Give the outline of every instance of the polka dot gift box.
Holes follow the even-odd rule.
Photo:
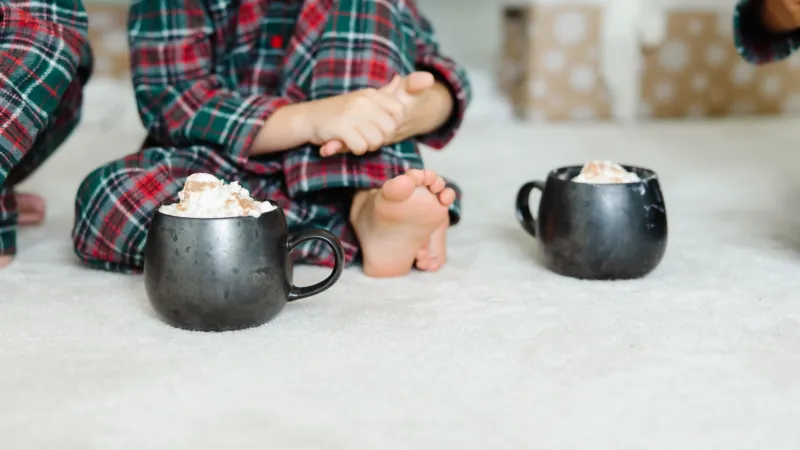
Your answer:
[[[563,0],[534,0],[506,6],[504,16],[504,46],[500,77],[501,87],[520,118],[539,121],[600,120],[630,121],[651,118],[684,118],[755,114],[779,114],[800,112],[800,61],[796,55],[782,63],[758,67],[746,63],[737,55],[732,38],[732,17],[736,0]]]

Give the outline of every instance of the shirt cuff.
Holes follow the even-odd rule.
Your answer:
[[[463,122],[467,108],[471,99],[471,91],[468,78],[464,70],[459,67],[453,67],[452,63],[444,62],[435,56],[425,57],[415,65],[417,70],[430,72],[434,78],[448,89],[453,100],[453,109],[445,123],[436,130],[416,137],[417,141],[434,149],[442,149],[453,139]]]
[[[282,107],[292,103],[288,98],[278,97],[250,96],[244,99],[238,109],[240,110],[235,113],[243,118],[237,121],[237,123],[232,133],[231,143],[229,147],[233,157],[241,163],[246,163],[251,151],[257,135],[271,115]]]

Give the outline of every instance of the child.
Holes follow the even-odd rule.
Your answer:
[[[763,64],[780,61],[792,54],[800,45],[800,3],[796,0],[740,0],[735,13],[735,27],[734,34],[736,47],[744,59],[754,64]]]
[[[92,66],[92,59],[87,37],[87,16],[80,0],[52,0],[48,2],[33,2],[20,0],[0,1],[0,269],[10,264],[16,252],[16,225],[40,224],[44,219],[45,201],[37,195],[14,193],[14,186],[23,181],[65,141],[79,121],[82,102],[82,89],[89,79]]]
[[[135,273],[143,269],[143,251],[148,225],[159,204],[175,201],[186,177],[197,172],[210,173],[229,182],[238,180],[256,199],[269,199],[283,206],[291,230],[320,227],[338,234],[345,249],[347,265],[360,258],[365,273],[376,278],[406,275],[415,266],[422,270],[437,270],[445,261],[445,238],[448,227],[460,219],[458,192],[435,173],[424,169],[416,142],[440,149],[446,145],[459,127],[470,97],[468,81],[461,67],[440,54],[431,27],[412,0],[137,0],[131,5],[129,27],[133,81],[140,114],[149,134],[140,152],[94,170],[81,185],[76,202],[76,222],[73,234],[76,252],[85,263],[102,269]],[[332,266],[333,254],[322,244],[310,243],[294,252],[300,262]]]

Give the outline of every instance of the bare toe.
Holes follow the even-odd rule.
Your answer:
[[[0,255],[0,268],[2,268],[6,267],[11,264],[12,260],[13,262],[13,257],[9,255]]]
[[[421,185],[425,184],[426,175],[424,170],[416,169],[410,169],[403,175],[410,177],[415,181],[416,185]]]
[[[380,195],[386,200],[392,202],[400,202],[408,200],[410,198],[418,184],[413,176],[406,174],[394,178],[386,182],[380,190]]]
[[[445,188],[438,196],[439,200],[441,204],[448,207],[453,204],[456,198],[456,192],[451,188]]]
[[[437,194],[444,190],[446,188],[446,184],[445,180],[441,177],[437,177],[437,178],[434,183],[430,185],[429,189],[435,194]]]
[[[437,173],[431,170],[425,170],[423,171],[425,176],[424,181],[424,185],[429,186],[431,186],[437,181],[438,175]]]

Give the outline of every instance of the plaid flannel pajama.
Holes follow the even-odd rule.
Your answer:
[[[770,32],[763,23],[762,16],[763,0],[740,0],[734,14],[734,39],[737,50],[744,59],[753,64],[766,64],[783,60],[795,52],[800,46],[800,31],[778,34]]]
[[[16,253],[16,232],[18,213],[13,190],[15,185],[27,178],[70,134],[79,120],[82,101],[82,88],[88,80],[93,65],[87,38],[87,16],[80,0],[54,0],[46,1],[1,0],[0,5],[0,256]]]
[[[136,0],[130,10],[129,33],[134,86],[140,114],[150,135],[139,152],[94,170],[81,185],[76,202],[76,222],[73,233],[76,253],[86,264],[101,269],[136,273],[143,269],[143,249],[151,216],[161,203],[175,201],[187,175],[204,171],[243,185],[258,199],[269,199],[283,206],[291,231],[318,227],[330,230],[342,240],[348,265],[358,258],[358,243],[348,222],[350,202],[355,189],[375,188],[409,169],[423,167],[417,142],[441,150],[459,128],[471,93],[463,68],[441,55],[431,27],[411,0]],[[450,120],[436,132],[382,148],[377,152],[359,157],[348,154],[320,159],[317,147],[309,145],[271,155],[251,157],[248,152],[258,131],[273,112],[287,104],[324,98],[388,83],[395,73],[406,74],[417,69],[431,72],[452,91],[455,107]],[[298,262],[332,266],[334,256],[322,244],[310,243],[294,252]],[[460,215],[458,200],[451,210],[451,221],[455,225]]]

